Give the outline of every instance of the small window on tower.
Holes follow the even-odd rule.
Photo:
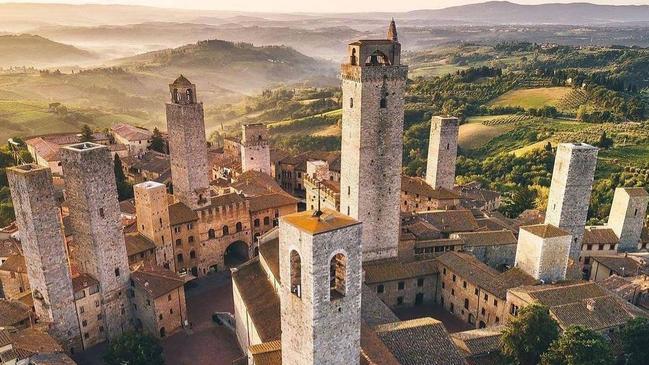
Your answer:
[[[330,264],[330,300],[334,300],[345,296],[346,292],[346,270],[347,260],[346,256],[341,253],[338,253],[331,259]]]
[[[383,108],[387,108],[387,100],[385,98],[381,98],[380,103],[380,108],[385,109]]]
[[[290,254],[290,277],[291,283],[290,289],[292,294],[296,295],[297,297],[301,297],[301,259],[299,253],[293,249]]]
[[[120,276],[120,272],[119,268],[115,268],[115,276],[118,277]]]
[[[105,209],[101,208],[99,210],[100,217],[103,218],[104,218],[105,214],[104,215],[104,210]]]
[[[354,102],[353,98],[350,98],[349,103],[349,107],[352,108],[354,107]]]

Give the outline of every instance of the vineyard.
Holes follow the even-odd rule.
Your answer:
[[[568,111],[575,111],[582,105],[586,105],[589,101],[589,96],[587,92],[583,90],[579,89],[574,89],[562,98],[560,100],[557,104],[558,109]]]
[[[516,114],[514,115],[510,115],[501,117],[497,117],[493,119],[489,119],[482,122],[483,125],[488,126],[494,126],[511,125],[516,124],[519,122],[527,121],[535,118],[528,115]]]

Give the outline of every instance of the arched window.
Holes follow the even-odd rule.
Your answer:
[[[387,99],[385,98],[381,98],[380,103],[380,108],[385,109],[383,108],[387,108]]]
[[[194,237],[193,236],[189,236],[188,238],[188,242],[191,243],[195,242],[194,241]]]
[[[172,101],[173,103],[177,103],[178,101],[178,92],[177,88],[174,88],[172,92]]]
[[[270,218],[266,216],[265,218],[264,216],[264,225],[269,225],[270,223]]]
[[[330,300],[334,300],[345,296],[346,292],[346,273],[347,259],[345,255],[340,252],[332,257],[330,264]]]
[[[242,230],[242,224],[241,222],[237,222],[236,225],[236,232],[241,232]]]
[[[352,54],[350,56],[350,64],[353,65],[357,65],[357,63],[356,48],[352,49]]]
[[[215,232],[215,230],[213,229],[209,229],[208,232],[208,238],[210,239],[214,239],[216,237]]]
[[[260,221],[257,217],[254,221],[254,225],[255,227],[259,227],[260,223]]]
[[[190,251],[190,257],[191,259],[195,259],[196,258],[196,254],[194,250]]]
[[[229,234],[229,229],[227,225],[224,225],[222,229],[223,233],[224,236]]]
[[[192,103],[193,101],[192,89],[187,89],[186,93],[187,97],[187,102]]]
[[[183,261],[183,256],[180,252],[177,256],[177,261],[180,263],[184,262]]]
[[[176,245],[179,246],[183,245],[182,244],[182,240],[181,239],[177,239],[176,241]]]
[[[297,297],[301,297],[301,259],[299,253],[293,249],[290,254],[290,287],[291,293],[297,296]]]

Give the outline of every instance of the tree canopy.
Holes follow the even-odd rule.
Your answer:
[[[640,317],[638,317],[629,321],[623,329],[621,333],[623,347],[625,355],[627,359],[626,365],[639,365],[646,364],[649,358],[649,319]]]
[[[504,355],[516,364],[525,365],[537,365],[542,355],[559,336],[559,328],[557,323],[551,318],[547,307],[539,304],[531,304],[520,310],[517,316],[513,318],[508,322],[501,338],[501,350]]]
[[[581,326],[570,326],[561,336],[561,337],[553,342],[547,352],[542,355],[541,361],[541,365],[612,365],[614,360],[609,343],[599,334],[591,330]]]
[[[104,360],[107,365],[147,365],[152,364],[165,365],[163,350],[155,337],[138,332],[127,332],[112,342],[107,352],[104,356]]]

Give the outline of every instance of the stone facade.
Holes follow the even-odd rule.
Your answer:
[[[200,276],[199,268],[200,253],[199,249],[200,245],[199,239],[198,220],[197,216],[191,219],[182,221],[171,221],[172,233],[172,238],[174,255],[175,267],[176,272],[183,274],[190,273],[195,276]],[[176,208],[169,207],[172,210]]]
[[[408,70],[407,66],[400,64],[400,43],[392,40],[355,41],[348,46],[349,63],[341,65],[343,102],[340,194],[341,198],[340,211],[363,222],[362,244],[364,261],[397,256],[399,236],[403,125],[404,115],[404,94]]]
[[[79,270],[90,275],[98,280],[103,304],[103,314],[107,328],[107,335],[109,339],[115,338],[130,328],[130,310],[126,291],[130,273],[126,248],[120,217],[120,212],[114,173],[113,161],[107,147],[92,143],[82,143],[66,147],[61,150],[65,185],[66,199],[68,203],[75,244],[74,261],[80,265]]]
[[[155,256],[157,265],[165,267],[175,271],[173,245],[168,209],[168,202],[166,188],[165,184],[157,183],[152,181],[148,181],[134,186],[135,205],[137,218],[137,224],[138,232],[156,244],[156,252]]]
[[[435,189],[444,188],[449,190],[453,189],[455,180],[455,171],[457,152],[457,145],[459,126],[458,118],[451,117],[447,118],[438,116],[434,116],[431,120],[431,124],[427,162],[426,181],[430,185]]]
[[[647,205],[649,202],[649,194],[642,188],[616,188],[607,226],[612,228],[619,240],[618,250],[626,252],[638,250],[641,239],[641,234],[647,214]]]
[[[265,173],[271,175],[270,149],[269,144],[268,131],[266,125],[259,123],[253,124],[246,124],[242,126],[241,160],[242,172],[245,172],[251,170],[260,171]]]
[[[166,104],[167,129],[169,136],[169,145],[171,160],[171,172],[173,180],[174,196],[179,201],[194,209],[202,208],[209,206],[209,177],[203,107],[202,103],[197,102],[196,87],[181,75],[170,87],[171,95],[171,102]]]
[[[36,313],[42,322],[49,323],[52,335],[63,344],[66,350],[72,352],[76,349],[81,349],[81,338],[75,314],[73,310],[74,303],[71,276],[66,258],[65,240],[62,230],[62,223],[52,183],[51,169],[35,165],[24,165],[6,170],[16,215],[16,221],[21,235],[22,249],[24,255]]]
[[[103,312],[98,281],[86,274],[84,274],[73,279],[76,314],[82,336],[83,344],[83,348],[87,349],[95,345],[106,341],[106,333],[104,325]]]
[[[598,149],[590,145],[578,143],[561,143],[557,148],[546,214],[545,223],[567,230],[572,236],[572,243],[570,247],[569,268],[568,274],[572,278],[580,278],[579,262],[580,250],[587,216],[597,159]]]
[[[6,259],[7,265],[0,265],[0,282],[1,288],[0,292],[5,299],[16,299],[24,295],[31,290],[30,287],[28,275],[24,261],[24,257],[21,255],[14,255]],[[14,267],[13,263],[20,263],[20,267]]]
[[[282,364],[359,364],[360,354],[361,286],[362,279],[361,256],[361,225],[355,220],[336,212],[327,210],[321,217],[314,217],[311,210],[282,217],[279,230],[281,326]]]
[[[529,226],[520,227],[515,266],[519,268],[536,279],[546,282],[554,282],[564,280],[567,272],[572,235],[568,232],[548,224]]]

